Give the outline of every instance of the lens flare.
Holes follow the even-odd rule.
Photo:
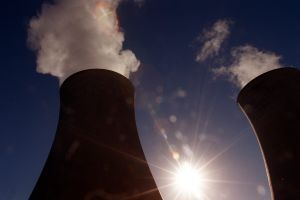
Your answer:
[[[193,197],[197,199],[201,199],[203,195],[203,190],[204,184],[203,179],[203,175],[200,171],[200,170],[195,167],[190,163],[186,162],[183,163],[183,164],[179,166],[175,174],[175,183],[176,187],[180,192],[182,195],[187,196]]]
[[[113,4],[106,1],[100,1],[96,4],[96,8],[95,13],[93,13],[94,18],[95,18],[100,21],[99,22],[103,28],[103,31],[108,30],[114,29],[115,30],[118,32],[120,29],[119,25],[119,21],[116,12],[116,8]]]

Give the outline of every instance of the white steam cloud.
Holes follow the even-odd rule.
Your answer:
[[[198,37],[202,40],[203,44],[202,48],[199,51],[196,57],[196,61],[198,62],[202,62],[206,60],[206,59],[210,57],[217,56],[224,41],[226,40],[230,33],[230,26],[231,22],[227,20],[217,20],[210,29],[206,30],[202,31],[204,32]]]
[[[41,73],[48,74],[58,77],[61,83],[70,75],[81,70],[92,68],[108,69],[119,73],[129,78],[130,72],[136,71],[140,64],[132,51],[128,50],[123,50],[124,35],[120,30],[116,10],[121,0],[59,0],[54,4],[44,4],[40,15],[30,21],[28,33],[29,32],[28,40],[31,47],[37,51],[37,71]]]
[[[254,47],[249,45],[244,45],[246,46],[241,46],[233,49],[231,52],[232,58],[233,56],[233,61],[231,65],[226,67],[222,66],[223,67],[212,69],[216,76],[224,75],[229,78],[230,81],[234,83],[237,87],[242,88],[250,81],[256,77],[264,73],[273,69],[284,67],[280,62],[281,56],[275,54],[271,52],[261,51]]]

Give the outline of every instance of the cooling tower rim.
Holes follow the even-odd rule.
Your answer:
[[[113,74],[113,76],[120,78],[122,81],[122,79],[126,82],[128,82],[131,86],[133,89],[134,87],[131,81],[130,80],[130,79],[123,75],[117,72],[110,70],[106,69],[94,68],[88,68],[90,69],[81,70],[72,74],[66,78],[60,86],[60,88],[62,88],[71,80],[83,73],[89,73],[93,71],[95,71],[95,73],[97,73],[101,72]]]
[[[290,67],[282,67],[284,68],[279,68],[268,71],[260,75],[253,79],[244,86],[239,93],[237,99],[237,103],[240,104],[240,99],[244,98],[242,97],[246,95],[247,95],[248,91],[251,91],[251,89],[261,82],[264,79],[269,79],[267,78],[274,75],[278,76],[278,75],[283,73],[287,74],[300,73],[300,71],[298,68]]]

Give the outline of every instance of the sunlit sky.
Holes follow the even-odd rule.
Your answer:
[[[300,4],[295,1],[274,1],[211,0],[207,1],[193,0],[146,0],[137,2],[125,1],[118,7],[118,16],[120,29],[125,35],[124,48],[132,51],[141,63],[138,71],[130,75],[131,79],[136,88],[136,121],[143,147],[148,161],[164,200],[183,199],[174,185],[166,187],[175,177],[174,172],[189,163],[198,168],[204,177],[200,184],[206,199],[231,200],[271,200],[270,194],[262,156],[254,134],[249,123],[236,103],[236,98],[240,90],[238,84],[229,80],[227,76],[217,76],[213,69],[233,66],[236,57],[232,56],[234,49],[247,45],[269,55],[275,55],[281,66],[300,66],[299,46],[300,42]],[[26,42],[28,24],[31,18],[37,14],[43,2],[39,0],[7,2],[1,4],[0,20],[1,26],[1,62],[0,134],[0,200],[26,200],[31,192],[47,157],[56,129],[59,107],[59,84],[57,78],[49,75],[43,75],[36,72],[36,58],[34,53],[28,49]],[[219,20],[228,22],[228,34],[215,54],[200,61],[196,58],[205,44],[204,33],[212,29],[213,25]]]

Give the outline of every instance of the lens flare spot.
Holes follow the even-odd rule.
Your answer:
[[[103,26],[104,30],[106,29],[111,30],[109,29],[114,29],[118,31],[120,30],[118,19],[116,12],[116,9],[113,4],[112,4],[107,1],[101,1],[96,4],[96,15],[95,13],[94,17],[101,21],[101,26]]]
[[[172,151],[172,156],[174,160],[178,161],[180,157],[180,154],[179,153],[174,151],[173,153]]]

